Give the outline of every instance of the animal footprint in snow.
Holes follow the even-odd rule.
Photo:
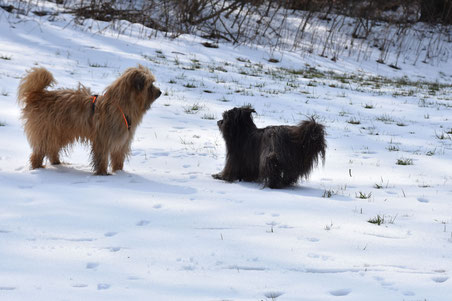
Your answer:
[[[100,265],[98,264],[100,263],[90,262],[86,264],[86,268],[89,269],[94,269],[98,267]]]
[[[140,221],[135,225],[140,226],[145,226],[149,224],[151,222],[147,220],[142,220]]]
[[[445,282],[450,278],[446,276],[436,276],[438,277],[433,277],[432,280],[437,283],[441,283]]]
[[[78,288],[85,288],[89,286],[86,284],[78,283],[80,284],[75,284],[71,287]]]
[[[270,299],[272,300],[276,300],[276,298],[277,298],[284,294],[283,292],[275,291],[272,291],[264,293],[264,295],[265,297]]]
[[[105,290],[110,288],[111,286],[110,284],[102,283],[101,283],[97,285],[97,289],[100,290]]]
[[[337,290],[329,291],[330,294],[334,296],[344,296],[348,295],[351,291],[350,289],[339,289]]]
[[[405,296],[415,296],[415,293],[411,291],[404,291],[403,294]]]
[[[429,203],[429,200],[425,198],[421,197],[417,198],[418,201],[422,203]]]

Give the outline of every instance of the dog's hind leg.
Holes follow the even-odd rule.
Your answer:
[[[264,182],[264,186],[267,186],[271,188],[279,188],[283,186],[282,175],[282,170],[280,164],[276,155],[276,153],[272,152],[265,159],[265,161],[262,167],[261,174]]]
[[[59,150],[53,150],[47,153],[47,157],[49,158],[51,164],[53,165],[57,165],[61,164],[59,157]]]

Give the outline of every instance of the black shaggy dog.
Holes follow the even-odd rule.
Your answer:
[[[291,185],[297,182],[299,178],[307,178],[320,157],[325,160],[326,145],[324,127],[311,118],[302,122],[297,126],[270,126],[260,129],[255,126],[251,114],[256,111],[250,107],[241,107],[232,109],[223,113],[223,120],[219,120],[217,123],[226,143],[227,153],[226,163],[222,173],[211,175],[216,179],[220,179],[231,182],[236,180],[243,181],[260,182],[271,188],[280,188]]]

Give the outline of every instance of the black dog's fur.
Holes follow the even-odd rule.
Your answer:
[[[221,173],[212,175],[215,178],[231,182],[237,180],[241,181],[260,182],[271,188],[280,188],[291,185],[297,182],[299,178],[307,178],[320,157],[325,161],[326,144],[324,126],[316,122],[313,118],[303,121],[297,126],[269,126],[259,130],[254,123],[251,114],[256,111],[250,107],[242,107],[223,112],[223,120],[219,120],[217,123],[226,143],[227,154],[225,167]]]

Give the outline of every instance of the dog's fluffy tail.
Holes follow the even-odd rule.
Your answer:
[[[319,159],[321,159],[324,165],[326,150],[327,146],[325,138],[325,130],[323,125],[315,121],[315,119],[311,117],[311,118],[300,123],[296,130],[296,135],[297,144],[300,145],[302,153],[302,160],[300,168],[300,176],[307,178],[312,170],[314,166],[318,164]]]
[[[25,77],[21,79],[18,89],[18,100],[19,104],[28,104],[36,101],[40,99],[39,95],[49,86],[55,83],[54,77],[48,70],[42,67],[39,68],[35,67],[28,71]]]

